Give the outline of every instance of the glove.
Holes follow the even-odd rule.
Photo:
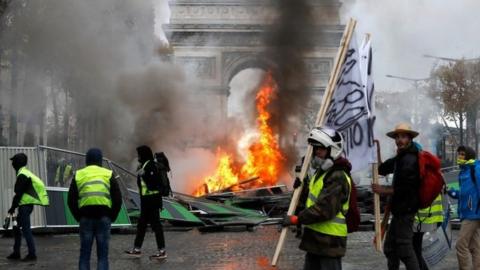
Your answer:
[[[299,178],[297,176],[294,181],[293,188],[296,189],[302,184]]]
[[[15,209],[14,208],[10,208],[8,211],[8,214],[13,215],[15,211]]]
[[[284,227],[292,225],[294,225],[298,224],[298,217],[295,215],[285,215],[282,221],[282,224],[280,224]]]

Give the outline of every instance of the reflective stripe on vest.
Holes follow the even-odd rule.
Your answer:
[[[436,198],[430,207],[424,208],[425,209],[420,209],[415,216],[415,221],[418,223],[433,224],[441,222],[443,222],[443,211],[442,198],[441,194],[436,197]]]
[[[347,201],[342,205],[342,209],[333,219],[326,221],[308,225],[305,226],[317,232],[329,235],[336,236],[347,236],[347,227],[345,218],[344,213],[347,213],[349,205],[350,196],[349,194]],[[315,176],[312,177],[310,181],[308,199],[307,197],[306,208],[310,207],[314,205],[323,188],[323,184],[324,178],[327,172],[324,172],[315,182]],[[351,189],[351,180],[349,176],[344,172],[350,189]]]
[[[30,171],[25,167],[21,167],[17,174],[17,178],[20,175],[25,175],[26,177],[31,179],[32,183],[33,190],[32,194],[26,194],[30,192],[24,193],[21,198],[19,204],[20,205],[34,204],[39,205],[45,206],[49,205],[49,201],[45,186],[42,180],[37,176]]]
[[[143,165],[140,171],[139,171],[141,186],[141,193],[143,196],[150,195],[158,194],[161,192],[157,190],[149,190],[142,176],[140,176],[144,173],[144,169],[146,165],[151,161],[149,160],[147,160]]]
[[[102,205],[111,208],[112,203],[110,195],[110,180],[112,176],[112,171],[102,167],[95,165],[90,165],[76,172],[75,179],[79,194],[79,198],[78,202],[79,208],[86,206],[93,205]]]

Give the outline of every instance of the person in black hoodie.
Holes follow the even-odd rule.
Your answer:
[[[122,201],[121,192],[118,184],[112,171],[102,167],[102,153],[100,149],[92,148],[86,152],[86,167],[75,172],[74,180],[71,183],[68,194],[68,205],[74,217],[80,224],[80,237],[81,245],[80,249],[79,270],[90,269],[90,259],[93,240],[96,239],[97,249],[98,269],[109,269],[108,256],[111,223],[116,220],[121,207]]]
[[[390,206],[391,212],[393,216],[387,231],[384,246],[384,252],[386,256],[389,270],[395,270],[399,269],[400,261],[404,263],[407,270],[418,270],[420,267],[413,246],[413,231],[412,227],[416,213],[419,209],[419,190],[421,181],[420,178],[418,158],[418,149],[412,140],[420,133],[413,131],[409,124],[403,123],[399,123],[393,131],[387,133],[387,136],[394,139],[397,147],[397,155],[380,164],[378,171],[380,175],[385,175],[393,173],[393,181],[392,186],[383,186],[376,184],[372,184],[372,191],[381,195],[391,195]]]
[[[137,178],[137,183],[141,201],[141,207],[140,216],[137,225],[137,231],[133,249],[124,251],[129,255],[136,257],[141,257],[141,249],[148,224],[150,224],[155,235],[158,252],[149,257],[152,259],[165,259],[167,256],[165,249],[165,243],[163,229],[160,220],[160,212],[162,208],[162,198],[160,190],[161,186],[159,172],[154,160],[153,153],[149,146],[143,145],[137,148],[139,167]]]

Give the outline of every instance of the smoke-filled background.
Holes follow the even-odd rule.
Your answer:
[[[196,95],[195,78],[186,75],[186,71],[170,62],[161,62],[156,50],[167,41],[161,31],[161,23],[167,22],[169,14],[166,1],[157,2],[157,8],[149,1],[133,1],[101,0],[91,3],[68,0],[41,0],[37,1],[19,1],[10,5],[2,19],[2,57],[9,60],[11,67],[3,76],[11,76],[10,81],[1,81],[10,89],[2,92],[2,110],[11,110],[9,132],[18,133],[8,136],[18,139],[9,141],[9,145],[34,145],[38,143],[83,152],[90,147],[101,147],[105,156],[134,168],[135,147],[141,144],[150,145],[156,151],[164,151],[170,155],[175,171],[180,173],[179,179],[187,179],[201,171],[207,171],[214,158],[214,149],[189,148],[193,141],[196,146],[203,137],[208,142],[217,141],[219,145],[227,145],[241,131],[233,118],[220,129],[197,114],[199,106],[204,110],[216,110],[214,105]],[[304,90],[308,82],[300,57],[306,48],[306,34],[295,29],[307,27],[309,18],[307,5],[302,1],[293,5],[288,1],[280,1],[278,5],[279,19],[265,35],[265,41],[269,48],[264,54],[274,61],[276,77],[280,93],[271,106],[274,121],[273,128],[281,136],[285,133],[292,134],[288,121],[298,113],[308,97]],[[253,115],[254,103],[251,96],[242,103]],[[288,162],[293,162],[294,150],[286,144]],[[28,141],[23,133],[33,133]]]
[[[366,0],[343,0],[342,15],[344,23],[350,16],[358,20],[357,29],[360,34],[368,33],[372,35],[375,86],[378,98],[382,103],[397,104],[404,109],[393,112],[387,108],[377,107],[376,135],[383,141],[385,146],[390,146],[389,154],[393,153],[394,145],[384,134],[400,121],[410,121],[411,112],[415,110],[419,114],[432,116],[432,111],[439,111],[434,102],[427,97],[426,92],[428,87],[424,82],[420,82],[417,92],[412,81],[390,78],[386,77],[387,74],[415,79],[429,78],[434,67],[448,63],[437,59],[424,57],[424,55],[452,58],[477,58],[480,54],[477,45],[480,41],[480,37],[477,33],[480,26],[477,12],[480,8],[480,2],[473,0],[450,1],[416,0],[395,1],[391,0],[382,1]],[[437,131],[430,129],[428,123],[423,122],[413,125],[421,134],[419,138],[424,141],[433,135]],[[395,95],[389,92],[400,92]],[[407,95],[406,90],[412,90]]]
[[[291,143],[281,144],[282,150],[285,155],[287,168],[291,168],[298,158],[298,154],[297,150],[291,142],[292,134],[299,131],[303,123],[299,121],[299,117],[304,111],[309,101],[311,93],[309,90],[310,79],[303,58],[312,49],[313,37],[313,20],[311,12],[312,9],[308,1],[304,0],[294,1],[282,0],[278,2],[276,7],[279,13],[272,27],[266,32],[266,43],[267,49],[265,53],[268,58],[273,60],[276,69],[272,71],[278,86],[278,90],[277,98],[273,100],[271,105],[272,111],[272,125],[278,132],[280,138],[286,138],[286,141]]]
[[[104,155],[121,162],[130,162],[135,154],[135,147],[141,144],[148,144],[161,149],[166,145],[184,145],[185,129],[196,130],[201,137],[202,132],[189,109],[189,95],[183,70],[170,63],[161,63],[155,49],[162,43],[154,33],[154,5],[148,1],[130,1],[102,0],[91,3],[76,1],[41,0],[37,1],[19,1],[12,4],[6,14],[1,39],[3,57],[11,61],[11,83],[8,87],[11,93],[3,90],[2,107],[13,109],[13,115],[20,124],[42,126],[41,143],[82,152],[93,146],[102,147]],[[31,145],[35,143],[24,141],[22,137],[17,143]],[[4,81],[4,90],[9,82]],[[47,118],[47,126],[42,122]],[[21,134],[21,126],[16,131]]]
[[[208,115],[217,113],[215,103],[196,95],[198,84],[183,68],[159,59],[158,48],[169,42],[161,30],[161,24],[169,21],[168,0],[154,1],[100,0],[93,2],[66,0],[38,0],[33,1],[12,1],[1,20],[0,37],[0,65],[9,65],[1,70],[0,111],[14,111],[3,121],[8,122],[9,132],[0,130],[1,145],[7,144],[5,137],[16,138],[15,142],[9,141],[8,145],[34,145],[40,143],[83,152],[93,146],[100,146],[109,158],[134,167],[135,147],[141,144],[149,144],[156,151],[165,151],[171,160],[174,173],[173,187],[184,192],[189,184],[184,181],[193,177],[200,179],[214,169],[215,147],[198,147],[200,139],[224,145],[236,140],[243,127],[254,125],[254,92],[265,70],[241,71],[231,82],[230,87],[249,88],[250,92],[237,100],[237,113],[232,108],[227,122],[219,128],[197,113],[199,108]],[[408,0],[403,1],[343,0],[342,12],[344,23],[351,16],[358,20],[357,33],[372,33],[376,93],[410,90],[414,88],[411,82],[385,78],[386,74],[415,78],[430,77],[430,71],[437,60],[421,57],[425,54],[456,58],[477,56],[479,22],[476,18],[480,3],[473,0],[465,0],[448,3],[444,1]],[[272,71],[279,89],[278,98],[269,106],[273,113],[273,128],[279,135],[280,140],[291,137],[294,132],[301,129],[304,109],[312,94],[307,91],[310,81],[300,57],[311,49],[311,16],[307,1],[276,1],[278,14],[277,20],[267,30],[264,37],[266,48],[262,55],[272,60],[275,67]],[[435,109],[425,95],[400,94],[383,95],[381,100],[387,106],[377,106],[376,135],[387,144],[394,145],[383,135],[399,121],[410,121],[412,104],[418,114],[434,115]],[[286,168],[291,167],[300,154],[287,140],[280,145],[286,156]],[[423,136],[433,133],[424,129],[422,121],[418,121],[416,127]],[[388,106],[392,100],[406,110],[396,110]]]

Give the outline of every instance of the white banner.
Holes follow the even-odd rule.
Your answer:
[[[376,161],[373,129],[375,120],[374,111],[374,102],[373,98],[374,90],[373,78],[371,70],[372,66],[372,57],[370,40],[365,39],[359,49],[354,34],[351,40],[345,60],[327,113],[326,125],[331,127],[341,132],[345,141],[345,154],[352,164],[352,172],[364,169],[370,164]]]

